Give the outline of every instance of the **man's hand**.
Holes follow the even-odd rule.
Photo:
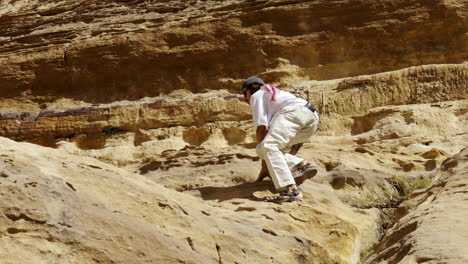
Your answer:
[[[263,159],[262,162],[261,170],[256,180],[256,182],[259,182],[263,180],[264,178],[269,177],[270,177],[266,164],[266,163]]]

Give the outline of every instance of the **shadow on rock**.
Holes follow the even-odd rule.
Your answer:
[[[262,199],[254,195],[255,192],[264,191],[268,190],[273,193],[276,192],[272,181],[264,181],[260,182],[253,182],[243,183],[235,186],[223,187],[204,187],[197,189],[200,193],[203,200],[217,200],[220,202],[233,199],[240,198],[249,199],[255,201],[261,201]]]

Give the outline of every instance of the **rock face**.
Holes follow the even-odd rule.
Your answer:
[[[0,242],[2,263],[218,263],[258,263],[295,261],[299,263],[309,263],[318,259],[322,263],[354,263],[358,262],[361,245],[375,241],[378,215],[377,209],[365,210],[355,209],[344,204],[335,196],[330,188],[313,187],[316,191],[314,198],[303,204],[276,205],[247,199],[252,192],[271,188],[270,183],[246,184],[242,186],[221,188],[212,191],[202,190],[200,198],[168,189],[143,176],[129,172],[91,158],[76,156],[57,150],[0,138],[0,194],[2,201],[0,208],[1,237]]]
[[[468,227],[464,221],[468,207],[468,193],[467,189],[468,177],[468,149],[464,149],[458,154],[442,163],[441,167],[437,174],[431,187],[425,190],[416,193],[398,209],[398,220],[395,226],[390,229],[382,241],[375,248],[376,254],[365,263],[468,263],[467,245],[468,239]]]
[[[468,139],[468,49],[467,28],[468,2],[464,0],[424,0],[212,1],[41,1],[2,0],[0,6],[0,255],[3,263],[318,263],[466,263],[467,231],[463,221],[466,209],[467,153]],[[320,130],[298,154],[317,165],[319,174],[303,184],[304,202],[281,205],[263,202],[262,198],[274,193],[272,181],[253,182],[259,173],[260,161],[255,152],[256,140],[249,107],[238,91],[243,79],[254,74],[281,88],[313,102],[320,113]]]
[[[200,92],[218,89],[235,89],[229,79],[239,80],[260,72],[278,68],[283,60],[295,67],[297,74],[318,80],[330,79],[386,71],[427,64],[462,63],[468,54],[467,25],[467,1],[426,0],[290,1],[167,1],[6,1],[0,3],[0,76],[1,96],[10,97],[25,94],[66,97],[99,103],[125,99],[137,99],[147,96],[155,96],[178,89]]]

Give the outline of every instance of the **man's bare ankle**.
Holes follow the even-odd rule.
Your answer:
[[[305,161],[301,161],[301,162],[294,166],[293,169],[298,169],[306,164]]]

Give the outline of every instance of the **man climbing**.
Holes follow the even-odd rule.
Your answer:
[[[306,180],[316,175],[317,169],[313,167],[303,159],[295,156],[302,144],[307,141],[318,129],[319,118],[314,106],[305,100],[297,97],[285,91],[283,91],[269,84],[265,84],[260,78],[254,76],[245,80],[241,87],[246,102],[251,106],[254,124],[256,131],[257,144],[256,151],[258,155],[262,160],[262,168],[257,179],[258,182],[269,175],[272,179],[277,190],[282,192],[275,196],[266,198],[265,201],[281,203],[282,202],[300,201],[303,197],[301,190],[298,186]],[[288,147],[292,147],[290,154],[280,151]]]

